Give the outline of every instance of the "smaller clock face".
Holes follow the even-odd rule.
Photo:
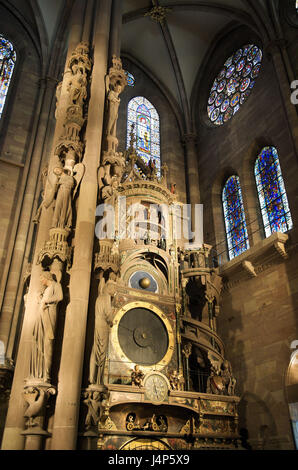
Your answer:
[[[151,401],[157,403],[164,401],[167,398],[168,394],[168,386],[167,382],[163,376],[155,373],[151,373],[145,380],[144,386],[146,390],[146,398]]]

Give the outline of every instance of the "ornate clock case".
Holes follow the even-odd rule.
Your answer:
[[[129,234],[125,237],[121,232],[113,239],[99,240],[94,262],[95,278],[100,277],[98,293],[102,292],[100,286],[112,282],[115,287],[111,301],[110,325],[102,344],[107,346],[91,356],[89,365],[87,353],[86,370],[91,367],[93,357],[103,357],[100,376],[92,382],[89,375],[89,384],[84,390],[86,406],[82,408],[82,448],[87,436],[98,449],[171,448],[176,449],[199,448],[235,448],[238,442],[237,425],[237,406],[239,399],[235,395],[235,380],[232,376],[230,366],[224,358],[224,346],[217,333],[216,323],[219,310],[219,298],[221,287],[221,280],[210,260],[210,245],[203,245],[197,249],[185,249],[182,241],[176,240],[175,234],[174,211],[170,211],[167,227],[160,223],[155,226],[153,238],[134,239],[129,233],[130,218],[121,220]],[[150,204],[173,206],[179,206],[178,196],[167,188],[166,170],[163,166],[161,179],[156,174],[146,173],[132,148],[121,166],[127,168],[130,157],[136,163],[132,174],[125,170],[116,192],[117,196],[125,197],[127,213],[133,204],[141,204],[146,208],[148,219],[142,223],[146,227],[149,221]],[[98,402],[98,421],[90,420],[90,409]],[[117,168],[117,160],[110,160],[107,155],[102,166],[114,164]],[[95,334],[89,338],[90,347],[96,339],[96,306],[95,302]],[[114,197],[115,213],[119,214],[119,197]],[[167,238],[161,236],[167,228]]]

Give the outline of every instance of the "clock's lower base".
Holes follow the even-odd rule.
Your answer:
[[[84,449],[121,450],[184,450],[207,449],[241,449],[240,437],[238,433],[238,410],[239,397],[205,394],[183,391],[170,391],[166,400],[161,403],[154,403],[146,400],[144,389],[130,386],[109,385],[110,401],[109,407],[102,413],[98,426],[87,430],[80,435],[80,448]]]
[[[162,450],[167,451],[172,450],[176,451],[180,450],[184,451],[191,450],[242,450],[240,436],[225,436],[193,434],[182,436],[179,434],[168,434],[156,433],[136,432],[130,433],[105,431],[97,436],[91,433],[89,435],[85,434],[84,437],[85,444],[84,448],[88,449],[109,450]]]

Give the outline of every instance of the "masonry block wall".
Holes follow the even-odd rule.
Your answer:
[[[5,24],[1,23],[1,33],[16,46],[17,61],[0,125],[0,209],[1,218],[0,233],[0,275],[3,271],[3,266],[12,234],[12,227],[16,213],[20,191],[21,182],[27,155],[30,146],[41,76],[40,61],[36,47],[26,31],[11,13],[7,9],[0,5],[0,18],[10,18]]]
[[[260,74],[251,95],[238,112],[229,122],[217,128],[211,127],[206,118],[207,99],[214,79],[227,58],[242,45],[253,42],[261,46],[259,39],[247,30],[243,29],[229,32],[214,49],[201,80],[196,104],[200,110],[200,118],[196,120],[199,138],[198,155],[201,195],[204,206],[204,221],[205,241],[216,246],[223,272],[228,264],[224,223],[221,201],[221,193],[226,179],[234,173],[240,177],[249,238],[251,248],[259,245],[265,239],[254,179],[254,161],[263,147],[269,145],[277,148],[293,220],[294,227],[288,234],[287,248],[289,256],[288,260],[284,260],[277,255],[268,257],[262,251],[255,265],[256,277],[252,278],[240,271],[224,276],[224,290],[222,298],[222,311],[218,321],[219,333],[225,342],[227,354],[238,382],[238,392],[242,398],[240,425],[248,435],[249,443],[255,448],[294,448],[285,387],[285,377],[291,353],[290,343],[298,337],[297,270],[297,232],[298,215],[297,180],[298,176],[297,157],[290,128],[285,111],[273,61],[265,52]]]

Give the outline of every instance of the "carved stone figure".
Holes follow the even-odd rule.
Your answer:
[[[28,406],[24,414],[24,417],[27,418],[27,424],[28,428],[37,426],[41,427],[43,423],[44,412],[49,395],[53,395],[56,393],[54,387],[47,388],[30,386],[25,388],[24,398]]]
[[[85,169],[84,165],[81,163],[75,164],[75,154],[74,150],[70,148],[66,154],[64,168],[58,166],[51,170],[48,175],[48,183],[47,193],[42,204],[47,208],[55,201],[55,205],[52,223],[52,228],[70,229],[72,225],[72,201],[75,196],[84,173]]]
[[[87,429],[88,429],[93,426],[97,426],[100,417],[101,403],[101,395],[99,391],[93,391],[89,390],[84,393],[84,397],[85,399],[83,401],[88,408],[87,417],[86,415],[85,424]]]
[[[113,87],[110,83],[109,76],[106,76],[106,84],[107,94],[108,106],[107,129],[107,136],[116,137],[116,128],[118,117],[118,111],[120,103],[120,100],[119,96],[123,89],[123,87],[118,81]]]
[[[95,306],[95,322],[94,341],[90,360],[89,381],[92,384],[101,384],[102,382],[107,348],[108,344],[109,332],[110,327],[113,325],[113,313],[112,300],[116,292],[116,283],[110,280],[106,283],[103,274],[103,270],[100,274],[100,278],[98,290],[98,295]]]
[[[177,371],[178,370],[173,370],[170,375],[169,378],[170,384],[172,389],[175,390],[179,390],[180,388],[180,377]]]
[[[236,380],[233,376],[232,373],[232,369],[231,365],[229,361],[225,360],[222,365],[222,369],[221,376],[223,377],[226,388],[227,394],[231,396],[235,395]]]
[[[218,395],[226,395],[233,396],[235,393],[236,379],[233,377],[230,363],[226,359],[219,368],[214,362],[211,366],[211,373],[208,379],[207,384],[207,393],[212,393]]]
[[[68,169],[64,169],[62,174],[59,179],[57,195],[54,213],[53,219],[52,226],[56,228],[71,228],[72,222],[72,192],[75,182],[73,177]]]
[[[76,48],[73,52],[70,58],[68,65],[72,75],[68,83],[68,90],[70,97],[70,103],[82,107],[84,102],[87,97],[87,75],[91,68],[91,62],[89,58],[89,47],[88,43],[82,42]]]
[[[140,387],[144,386],[143,385],[144,373],[140,370],[138,365],[135,365],[133,372],[131,373],[132,385]]]
[[[87,97],[87,76],[85,72],[85,66],[80,60],[79,63],[72,64],[71,68],[73,76],[70,80],[68,84],[68,90],[70,95],[70,99],[71,103],[82,107],[84,102]]]
[[[60,283],[55,281],[53,275],[49,272],[44,272],[41,276],[41,282],[44,289],[40,296],[38,313],[33,330],[33,340],[31,353],[30,372],[30,377],[39,378],[46,382],[50,380],[50,369],[52,360],[53,344],[55,337],[55,331],[57,311],[57,305],[63,298],[63,291]]]
[[[111,418],[110,415],[109,394],[109,392],[107,392],[102,395],[101,407],[100,420],[99,418],[98,429],[101,430],[115,430],[117,429],[115,424]]]

